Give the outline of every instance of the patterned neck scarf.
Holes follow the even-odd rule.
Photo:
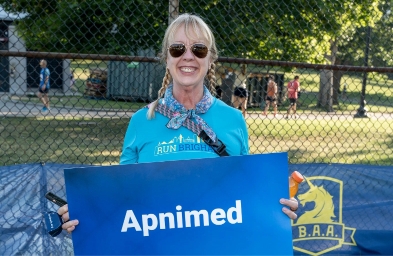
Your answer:
[[[183,123],[187,118],[192,120],[202,127],[202,128],[211,139],[216,143],[216,135],[213,131],[198,114],[202,114],[207,112],[212,105],[214,99],[208,89],[204,86],[203,96],[201,100],[196,105],[195,109],[188,110],[173,97],[173,85],[170,85],[167,89],[165,93],[164,98],[160,100],[160,103],[165,105],[170,108],[173,112],[173,114],[166,126],[170,129],[177,129],[181,127]]]

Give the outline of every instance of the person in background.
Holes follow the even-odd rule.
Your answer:
[[[242,112],[243,117],[246,118],[247,103],[248,95],[248,91],[246,87],[246,83],[243,81],[240,85],[235,87],[234,92],[232,96],[232,103],[233,107],[237,109],[240,107]]]
[[[288,86],[288,96],[290,103],[289,107],[287,111],[287,115],[285,117],[287,120],[289,117],[289,115],[292,109],[296,119],[296,105],[298,97],[298,93],[300,90],[299,76],[295,76],[294,79],[295,80],[290,81],[287,86]]]
[[[348,99],[347,92],[347,83],[344,83],[343,93],[343,97],[344,99]]]
[[[125,135],[122,153],[120,159],[120,164],[143,163],[220,157],[215,151],[203,141],[199,140],[194,132],[182,125],[186,121],[191,121],[202,129],[209,140],[216,142],[220,139],[226,146],[227,153],[231,156],[247,155],[249,151],[247,126],[241,113],[218,99],[214,97],[215,87],[215,62],[218,58],[214,35],[206,23],[197,15],[182,14],[173,21],[167,29],[163,40],[161,57],[166,66],[166,71],[161,88],[158,93],[158,99],[133,115]],[[188,143],[200,143],[198,147],[190,146],[181,151],[168,152],[164,154],[156,154],[156,147],[159,143],[172,141],[173,145],[180,145],[186,137]],[[61,227],[71,233],[79,223],[78,219],[69,221],[68,204],[58,209],[58,213],[65,222]],[[285,206],[281,209],[288,217],[294,219],[298,217],[291,209],[298,209],[298,203],[296,199],[286,199],[282,198],[279,202]],[[208,82],[203,84],[206,77]]]
[[[215,87],[215,94],[216,98],[221,99],[222,93],[222,91],[221,86],[217,85]]]
[[[273,106],[274,112],[274,116],[276,116],[277,112],[277,85],[274,80],[274,77],[271,75],[270,74],[267,86],[266,107],[265,105],[264,115],[267,115],[267,112],[269,109],[271,103]]]
[[[74,75],[74,71],[71,70],[70,79],[70,89],[74,91],[77,91],[77,88],[75,86],[75,81],[76,83]]]
[[[39,88],[37,94],[37,96],[44,105],[44,106],[41,111],[42,113],[46,113],[50,110],[49,103],[49,99],[48,95],[50,87],[50,72],[48,68],[47,67],[47,61],[43,59],[39,63],[41,68],[40,75],[40,81]]]

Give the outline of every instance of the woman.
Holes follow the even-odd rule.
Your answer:
[[[212,96],[211,92],[215,90],[215,62],[217,58],[217,51],[214,37],[210,29],[202,19],[194,15],[182,14],[167,28],[163,42],[161,56],[167,67],[162,86],[158,93],[159,99],[150,104],[148,108],[141,109],[132,116],[124,141],[123,150],[120,160],[120,164],[124,164],[218,157],[218,155],[193,132],[182,125],[188,119],[199,125],[211,140],[216,142],[218,137],[225,145],[229,155],[248,155],[248,136],[246,124],[240,112]],[[287,206],[283,208],[283,212],[293,219],[297,217],[295,213],[286,207],[291,207],[297,210],[298,204],[296,200],[280,199],[281,203]],[[63,224],[62,228],[71,233],[79,223],[76,219]],[[68,205],[59,208],[58,212],[65,221],[69,220]],[[155,111],[164,105],[172,112],[169,118]],[[208,87],[204,86],[205,76],[209,81]]]
[[[264,115],[268,115],[267,114],[268,109],[269,111],[270,103],[273,105],[274,111],[274,116],[276,116],[277,112],[277,85],[274,81],[274,77],[273,76],[269,76],[269,78],[267,86],[267,93],[265,110],[264,111]]]
[[[232,103],[234,107],[234,108],[239,109],[237,108],[241,107],[242,114],[244,118],[246,118],[247,102],[248,96],[248,92],[245,81],[244,83],[243,81],[241,84],[234,89],[234,93],[232,96]]]

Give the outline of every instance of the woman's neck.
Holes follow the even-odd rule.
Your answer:
[[[202,99],[203,95],[203,86],[193,87],[188,87],[186,88],[178,86],[178,87],[174,86],[173,89],[173,97],[188,110],[193,109],[195,109],[197,103]]]

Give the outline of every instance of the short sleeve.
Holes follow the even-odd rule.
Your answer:
[[[137,132],[135,125],[132,119],[131,119],[125,135],[123,147],[122,152],[120,159],[120,164],[128,164],[137,163],[138,161],[138,153],[136,144]]]
[[[247,155],[249,154],[249,150],[248,133],[247,126],[245,120],[244,122],[242,122],[241,133],[242,139],[241,137],[242,142],[240,155]]]

